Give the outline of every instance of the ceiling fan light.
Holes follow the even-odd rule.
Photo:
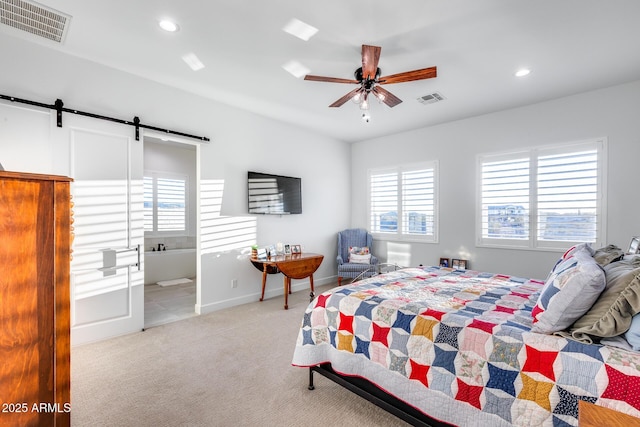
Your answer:
[[[384,94],[383,93],[375,92],[375,94],[379,102],[384,102],[385,98],[386,98]]]
[[[352,101],[355,103],[359,104],[361,99],[361,93],[359,92],[352,97]]]
[[[364,98],[360,104],[360,109],[363,110],[368,110],[369,106],[369,104],[367,100],[365,99]]]

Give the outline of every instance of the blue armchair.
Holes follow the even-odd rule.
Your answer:
[[[349,247],[368,247],[371,251],[372,243],[372,235],[363,229],[347,229],[338,233],[338,253],[337,257],[338,271],[338,285],[342,284],[342,278],[349,278],[354,279],[364,272],[363,277],[369,277],[376,274],[376,267],[378,263],[378,259],[371,253],[370,263],[366,264],[349,262]]]

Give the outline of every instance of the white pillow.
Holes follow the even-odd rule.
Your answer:
[[[371,254],[361,255],[353,253],[349,255],[349,262],[351,263],[364,264],[370,264]]]
[[[604,289],[606,284],[604,271],[592,257],[591,247],[579,246],[569,250],[554,267],[541,291],[536,306],[532,309],[533,324],[531,330],[538,333],[553,333],[566,329],[587,312],[598,298]]]

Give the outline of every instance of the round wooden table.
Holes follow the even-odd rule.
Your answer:
[[[310,299],[314,299],[314,291],[313,274],[323,261],[324,255],[313,253],[300,253],[302,254],[284,255],[269,258],[265,260],[261,259],[251,258],[252,264],[263,273],[262,282],[262,291],[260,301],[263,301],[266,283],[267,274],[275,274],[281,272],[284,276],[284,300],[285,298],[284,308],[288,310],[288,296],[291,292],[291,279],[303,279],[309,277],[310,283]]]

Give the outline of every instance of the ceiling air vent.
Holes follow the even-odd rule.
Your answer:
[[[421,103],[424,104],[430,104],[435,103],[441,101],[445,99],[444,96],[437,92],[434,92],[434,93],[422,96],[416,99]]]
[[[18,30],[52,41],[63,44],[71,17],[67,15],[45,6],[39,4],[35,2],[29,2],[21,0],[0,0],[0,23]]]

